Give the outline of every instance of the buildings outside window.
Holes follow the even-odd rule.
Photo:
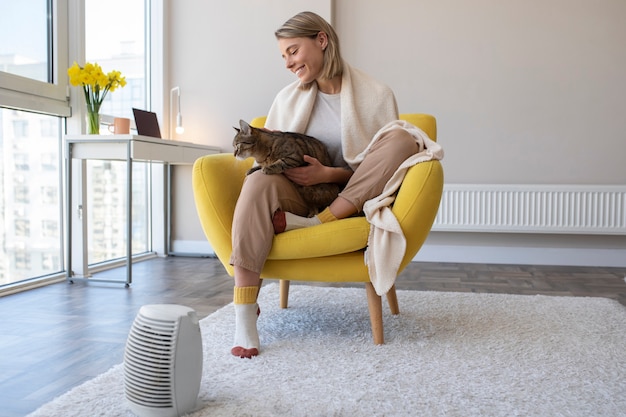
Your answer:
[[[3,17],[18,24],[0,26],[0,286],[21,281],[63,272],[65,255],[63,244],[64,221],[63,138],[65,130],[65,118],[71,114],[66,98],[67,77],[65,71],[70,63],[68,27],[60,24],[55,12],[62,16],[68,15],[68,0],[43,0],[34,5],[29,2],[10,2],[11,6],[2,10]],[[127,78],[128,86],[111,93],[101,109],[104,114],[132,118],[132,107],[148,109],[145,27],[148,0],[112,0],[104,3],[97,0],[85,0],[86,54],[87,61],[97,61],[105,71],[118,70]],[[126,168],[122,162],[89,162],[87,177],[90,209],[89,262],[95,263],[123,257],[125,253],[125,208]],[[148,214],[149,168],[147,164],[135,164],[133,175],[133,254],[150,251],[150,219]],[[111,10],[124,10],[102,30],[101,18]],[[32,108],[23,108],[25,102],[34,104]],[[69,22],[70,27],[80,22]],[[71,106],[84,105],[81,101]]]

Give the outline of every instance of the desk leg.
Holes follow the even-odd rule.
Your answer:
[[[133,169],[132,152],[130,143],[129,141],[127,152],[128,157],[127,162],[127,249],[127,269],[126,288],[132,283],[132,225],[133,221],[132,216],[132,173]]]
[[[73,253],[74,273],[75,276],[86,277],[90,276],[88,268],[88,218],[87,189],[87,160],[74,160],[79,173],[78,178],[78,184],[74,185],[73,194],[78,197],[73,197],[72,222],[75,226],[72,237],[74,244]]]
[[[166,243],[165,248],[164,255],[167,256],[172,252],[171,245],[172,240],[171,233],[171,217],[172,213],[171,190],[172,172],[172,168],[171,164],[167,163],[165,164],[166,174],[166,179],[165,177],[166,185],[165,197],[166,199],[166,222],[165,227]]]
[[[66,210],[67,250],[66,277],[70,282],[74,279],[85,278],[89,277],[88,266],[87,227],[86,183],[85,179],[86,171],[86,160],[73,160],[71,152],[72,152],[71,143],[66,146]],[[77,171],[78,175],[74,175]]]
[[[67,141],[65,151],[66,160],[65,158],[66,168],[66,229],[67,233],[66,237],[67,241],[66,252],[66,279],[69,281],[72,275],[72,231],[73,233],[72,224],[72,194],[71,190],[72,184],[72,165],[71,144]]]
[[[151,240],[151,250],[158,256],[168,256],[170,249],[169,241],[170,237],[169,230],[167,227],[168,221],[168,214],[170,210],[169,191],[168,180],[169,164],[165,163],[157,163],[149,162],[150,172],[150,178],[152,182],[152,187],[150,191],[150,218],[152,227]]]

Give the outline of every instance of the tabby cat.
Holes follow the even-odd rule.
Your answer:
[[[240,128],[234,128],[237,132],[233,140],[234,156],[242,160],[252,156],[258,164],[248,171],[247,175],[260,169],[266,174],[279,174],[287,169],[306,165],[302,156],[308,155],[317,159],[324,165],[331,166],[331,158],[325,145],[320,141],[310,136],[291,132],[269,131],[252,127],[244,121],[240,119]],[[331,183],[324,183],[311,186],[303,186],[295,184],[298,191],[309,208],[309,216],[316,214],[327,206],[337,197],[340,185]]]

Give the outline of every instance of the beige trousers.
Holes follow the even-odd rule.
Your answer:
[[[235,208],[232,232],[232,243],[233,249],[229,263],[260,274],[270,249],[274,234],[272,219],[274,212],[279,209],[299,215],[306,215],[308,210],[292,182],[283,175],[266,175],[259,170],[246,177]],[[379,195],[388,181],[403,161],[418,152],[418,147],[413,137],[406,130],[398,129],[382,135],[372,146],[359,166],[355,171],[339,196],[353,204],[359,214],[362,210],[363,206],[366,201]]]

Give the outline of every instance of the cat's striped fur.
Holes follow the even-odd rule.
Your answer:
[[[279,174],[290,168],[306,165],[302,156],[308,155],[317,159],[324,165],[328,166],[332,164],[331,158],[325,145],[317,139],[306,135],[292,132],[270,131],[263,129],[254,128],[244,121],[240,119],[240,128],[234,128],[237,132],[233,140],[234,156],[239,159],[254,158],[258,165],[248,171],[248,175],[255,171],[261,169],[264,174]],[[295,184],[298,191],[310,209],[309,215],[313,215],[326,207],[337,197],[340,188],[338,184],[324,183],[312,186],[303,186]]]

